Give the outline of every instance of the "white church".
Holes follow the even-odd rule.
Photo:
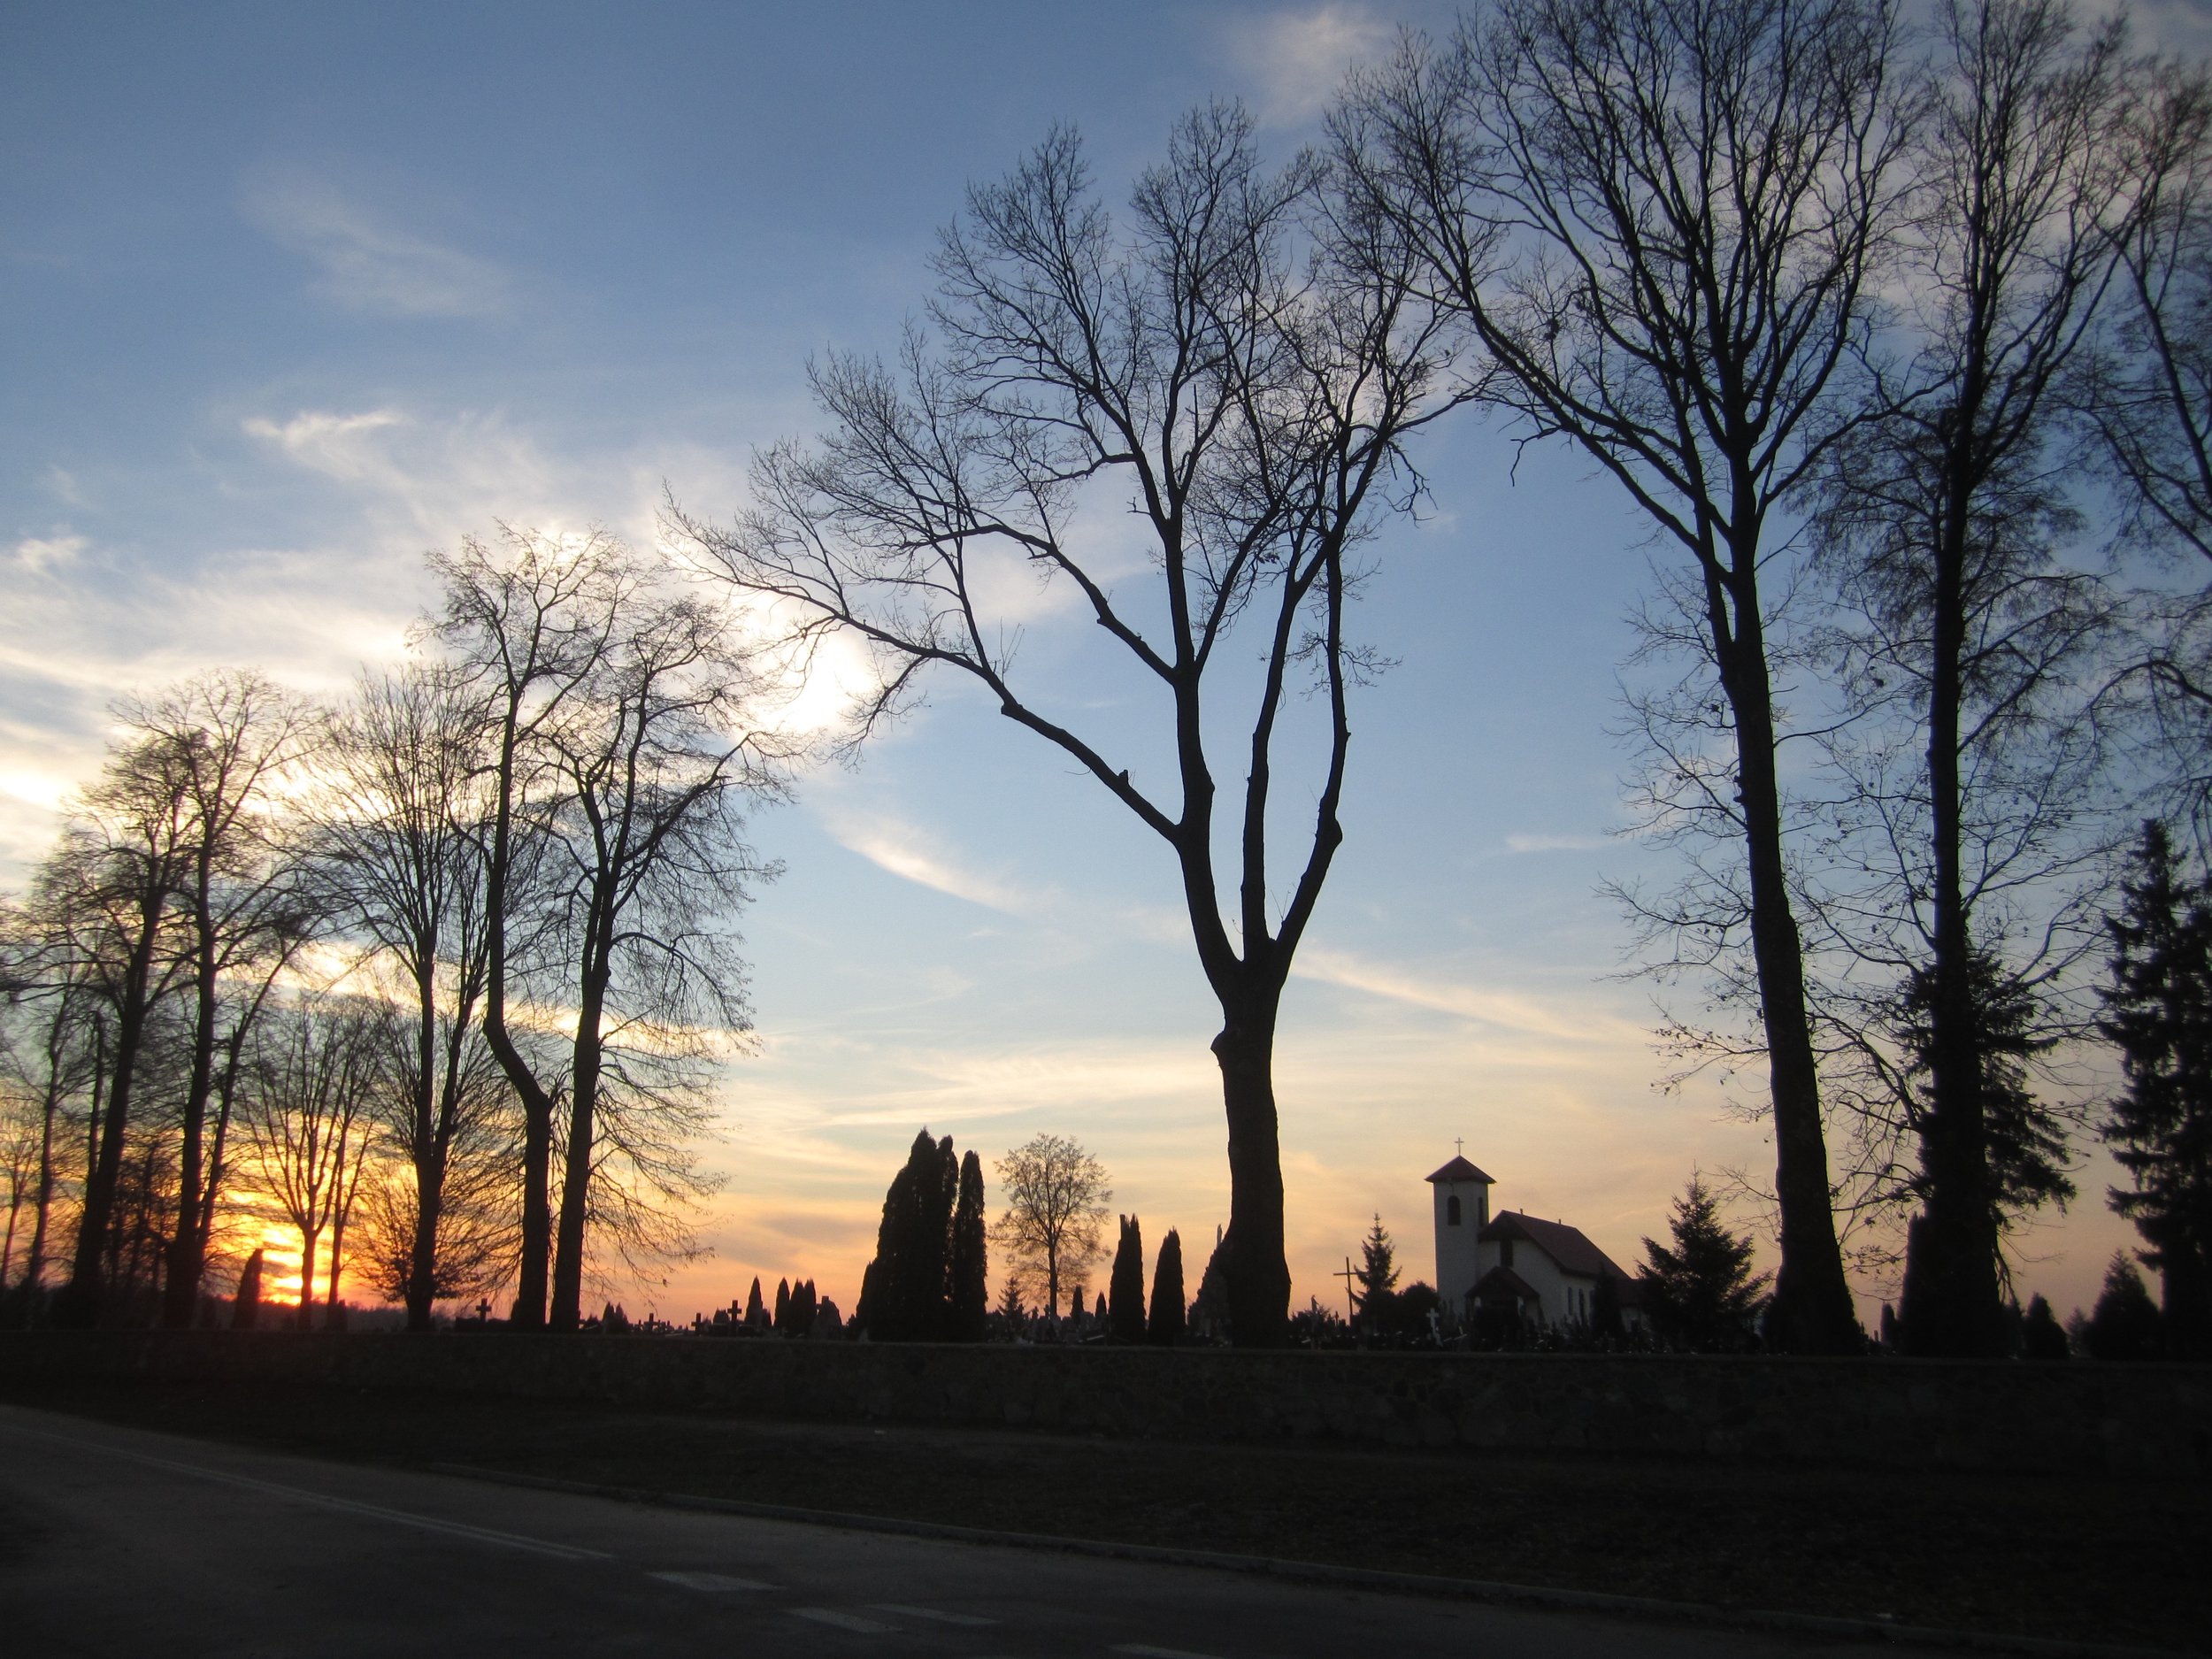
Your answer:
[[[1624,1328],[1636,1329],[1644,1323],[1637,1281],[1576,1227],[1507,1210],[1492,1216],[1489,1197],[1493,1179],[1461,1155],[1425,1178],[1432,1187],[1436,1256],[1436,1286],[1446,1317],[1465,1326],[1482,1315],[1515,1318],[1523,1328],[1589,1326],[1594,1320],[1600,1283],[1609,1279]]]

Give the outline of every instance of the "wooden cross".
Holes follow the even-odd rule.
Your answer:
[[[1348,1307],[1348,1320],[1356,1317],[1356,1305],[1352,1286],[1357,1276],[1347,1256],[1345,1259],[1345,1266],[1342,1271],[1331,1275],[1345,1279],[1347,1282]]]

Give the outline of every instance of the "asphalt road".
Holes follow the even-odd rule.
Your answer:
[[[1327,1655],[1509,1655],[1511,1659],[1687,1659],[1778,1653],[1870,1654],[1894,1649],[1283,1584],[1234,1573],[890,1536],[821,1526],[666,1509],[398,1470],[328,1463],[0,1407],[0,1652],[13,1659],[69,1655],[316,1659],[619,1654],[752,1655],[1150,1655],[1152,1659],[1316,1659]]]

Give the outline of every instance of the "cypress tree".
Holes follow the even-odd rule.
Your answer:
[[[257,1248],[250,1256],[242,1271],[233,1299],[231,1328],[236,1330],[252,1329],[257,1325],[260,1309],[259,1294],[264,1265],[264,1251]]]
[[[778,1334],[788,1334],[790,1326],[791,1296],[787,1279],[780,1279],[774,1306],[773,1327]]]
[[[757,1274],[752,1280],[745,1308],[743,1322],[749,1328],[762,1329],[768,1325],[768,1316],[764,1307],[760,1279]]]
[[[971,1149],[961,1162],[952,1234],[949,1340],[964,1343],[985,1340],[987,1313],[987,1256],[984,1179],[978,1155]]]
[[[1179,1232],[1171,1227],[1162,1240],[1156,1265],[1147,1334],[1151,1344],[1171,1347],[1181,1341],[1186,1334],[1186,1315],[1181,1252]]]
[[[789,1335],[802,1338],[811,1334],[818,1309],[818,1298],[813,1282],[810,1279],[803,1282],[794,1290],[791,1300]]]
[[[1097,1295],[1092,1318],[1096,1328],[1102,1332],[1108,1328],[1109,1309],[1107,1295],[1102,1292]]]
[[[1110,1273],[1109,1310],[1110,1333],[1115,1342],[1143,1342],[1146,1331],[1141,1239],[1138,1217],[1121,1217],[1119,1240]]]
[[[1194,1334],[1205,1340],[1218,1340],[1229,1335],[1224,1234],[1217,1225],[1216,1241],[1200,1280],[1199,1288],[1191,1308],[1191,1324]]]

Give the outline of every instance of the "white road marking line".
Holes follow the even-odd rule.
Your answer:
[[[694,1590],[708,1593],[771,1590],[777,1587],[765,1582],[708,1571],[668,1571],[653,1572],[648,1575],[656,1579]]]
[[[895,1632],[897,1627],[851,1614],[821,1608],[799,1608],[788,1609],[797,1617],[854,1632],[872,1634]]]
[[[107,1444],[11,1425],[12,1431],[83,1450],[92,1450],[148,1466],[313,1504],[334,1510],[503,1548],[513,1548],[567,1560],[612,1559],[606,1552],[533,1539],[460,1522],[446,1521],[297,1487],[125,1450]]]
[[[1108,1650],[1117,1654],[1134,1656],[1138,1659],[1214,1659],[1211,1655],[1144,1644],[1124,1644],[1112,1647]]]
[[[1000,1622],[988,1617],[937,1610],[911,1605],[879,1603],[872,1605],[882,1611],[954,1625],[978,1627],[993,1625]]]

